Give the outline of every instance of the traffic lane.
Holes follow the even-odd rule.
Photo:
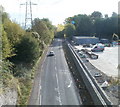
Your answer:
[[[62,63],[59,59],[65,59],[63,58],[60,57],[65,57],[63,56],[58,56],[56,55],[62,54],[64,54],[59,51],[62,49],[61,45],[62,45],[60,41],[61,40],[56,40],[58,41],[53,42],[52,48],[49,49],[49,51],[52,50],[55,52],[55,56],[51,57],[46,57],[46,61],[45,59],[42,69],[43,67],[43,71],[41,75],[41,90],[40,94],[41,92],[40,99],[40,105],[79,105],[79,100],[77,99],[77,95],[75,98],[75,89],[72,88],[74,88],[71,81],[70,82],[69,76],[65,76],[70,74],[69,73],[69,72],[68,68],[67,68],[62,65],[66,64],[65,65],[68,63],[65,64],[66,59]],[[68,71],[68,72],[62,73],[64,70]],[[61,73],[61,67],[63,68]],[[60,67],[60,68],[58,67],[59,65]],[[59,62],[60,61],[60,62],[61,62],[60,64]],[[59,61],[58,60],[57,62],[58,59]]]
[[[59,105],[59,101],[58,103],[57,98],[58,94],[56,90],[57,86],[56,80],[55,69],[54,63],[55,61],[54,56],[50,56],[52,57],[47,57],[45,61],[42,69],[41,78],[41,100],[40,98],[41,105]]]
[[[62,47],[62,41],[59,41],[59,43],[58,47],[54,47],[56,48],[55,51],[57,60],[56,58],[56,60],[57,72],[59,84],[60,93],[63,106],[64,105],[80,105],[82,103],[79,97],[78,98],[78,93],[76,91],[76,87],[75,89],[74,83],[69,70],[65,57],[63,53],[64,53]]]
[[[42,67],[41,80],[41,90],[40,94],[41,92],[40,99],[40,105],[62,105],[60,97],[60,95],[58,81],[58,76],[56,74],[56,70],[57,70],[55,65],[56,59],[56,57],[54,56],[49,56],[51,57],[46,57],[46,58]],[[54,42],[52,48],[49,49],[48,53],[53,50],[54,50],[54,47],[53,46],[59,45],[59,43]]]

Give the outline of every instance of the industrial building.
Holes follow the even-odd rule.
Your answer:
[[[79,45],[86,44],[94,44],[99,43],[99,38],[95,37],[83,36],[73,36],[73,40],[75,44]]]

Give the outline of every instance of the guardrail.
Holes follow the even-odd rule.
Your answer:
[[[110,101],[108,97],[101,87],[99,85],[95,79],[95,77],[94,79],[90,72],[86,66],[80,58],[77,53],[71,45],[67,42],[67,45],[71,55],[72,56],[77,68],[79,72],[82,77],[82,79],[83,79],[86,86],[93,100],[95,105],[98,105],[109,106],[109,107],[113,105],[111,101]]]

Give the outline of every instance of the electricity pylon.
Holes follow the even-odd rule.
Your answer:
[[[25,29],[30,28],[31,28],[32,24],[32,5],[38,5],[36,4],[31,2],[31,0],[26,0],[26,3],[20,4],[21,5],[25,5],[26,8],[25,13]]]

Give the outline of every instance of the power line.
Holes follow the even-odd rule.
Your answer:
[[[31,2],[31,0],[26,0],[26,2],[19,5],[25,5],[25,9],[26,7],[25,12],[25,29],[31,28],[32,24],[32,5],[38,5],[36,4]]]

